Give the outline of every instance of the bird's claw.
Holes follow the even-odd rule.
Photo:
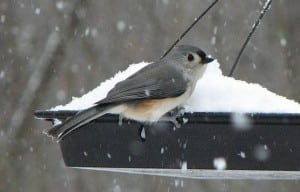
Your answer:
[[[184,112],[184,108],[182,107],[178,107],[176,108],[168,113],[168,114],[164,116],[159,120],[162,121],[168,121],[172,123],[173,123],[173,124],[176,128],[180,128],[184,123],[183,116]]]

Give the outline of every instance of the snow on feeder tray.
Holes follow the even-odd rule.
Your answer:
[[[228,77],[223,76],[218,64],[216,61],[208,65],[204,77],[198,82],[196,90],[184,106],[186,110],[182,118],[183,124],[180,128],[175,128],[172,123],[160,122],[144,127],[140,133],[141,124],[131,120],[125,120],[120,124],[118,115],[107,114],[67,135],[59,142],[66,166],[99,170],[184,177],[199,178],[240,178],[259,179],[263,178],[272,179],[300,179],[300,104],[273,93],[257,84],[251,84]],[[35,112],[36,117],[48,120],[64,119],[74,115],[79,110],[89,107],[95,102],[105,97],[106,93],[118,82],[124,79],[149,63],[134,64],[123,72],[118,73],[115,77],[104,82],[98,87],[80,98],[75,98],[68,104],[64,106],[58,106],[49,110]]]

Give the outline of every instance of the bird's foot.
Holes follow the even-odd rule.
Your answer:
[[[185,121],[183,117],[184,111],[185,111],[183,107],[178,107],[168,113],[159,120],[162,121],[167,121],[173,123],[176,128],[180,128],[185,122]]]
[[[182,117],[184,115],[185,109],[184,107],[180,106],[178,107],[177,107],[169,112],[168,114],[172,117]]]

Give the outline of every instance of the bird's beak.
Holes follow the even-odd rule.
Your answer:
[[[204,59],[202,61],[203,64],[206,64],[212,62],[214,60],[210,55],[206,55]]]

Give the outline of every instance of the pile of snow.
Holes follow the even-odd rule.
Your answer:
[[[259,85],[260,84],[249,83],[229,77],[224,76],[220,68],[220,64],[216,61],[209,64],[203,77],[198,82],[195,90],[191,97],[184,105],[186,109],[186,112],[233,112],[244,113],[248,112],[253,113],[300,113],[300,104],[296,102],[274,93]],[[111,88],[112,89],[116,83],[125,79],[137,71],[149,64],[149,63],[142,62],[142,63],[130,65],[125,71],[117,73],[114,77],[102,83],[96,88],[79,98],[75,98],[69,103],[63,106],[58,106],[50,110],[79,110],[87,108],[91,106],[96,102],[104,98]]]
[[[71,102],[65,105],[56,106],[50,110],[81,110],[93,106],[93,104],[102,99],[106,97],[107,93],[119,82],[127,78],[150,63],[142,62],[138,64],[131,64],[126,70],[122,72],[118,72],[115,76],[103,82],[97,87],[84,95],[78,98],[77,97],[73,97]]]
[[[202,79],[198,81],[197,86],[193,94],[187,102],[186,107],[187,111],[192,112],[228,112],[273,113],[300,113],[300,104],[296,102],[274,93],[256,83],[251,83],[224,76],[220,68],[220,64],[216,61],[208,65],[206,72]]]

